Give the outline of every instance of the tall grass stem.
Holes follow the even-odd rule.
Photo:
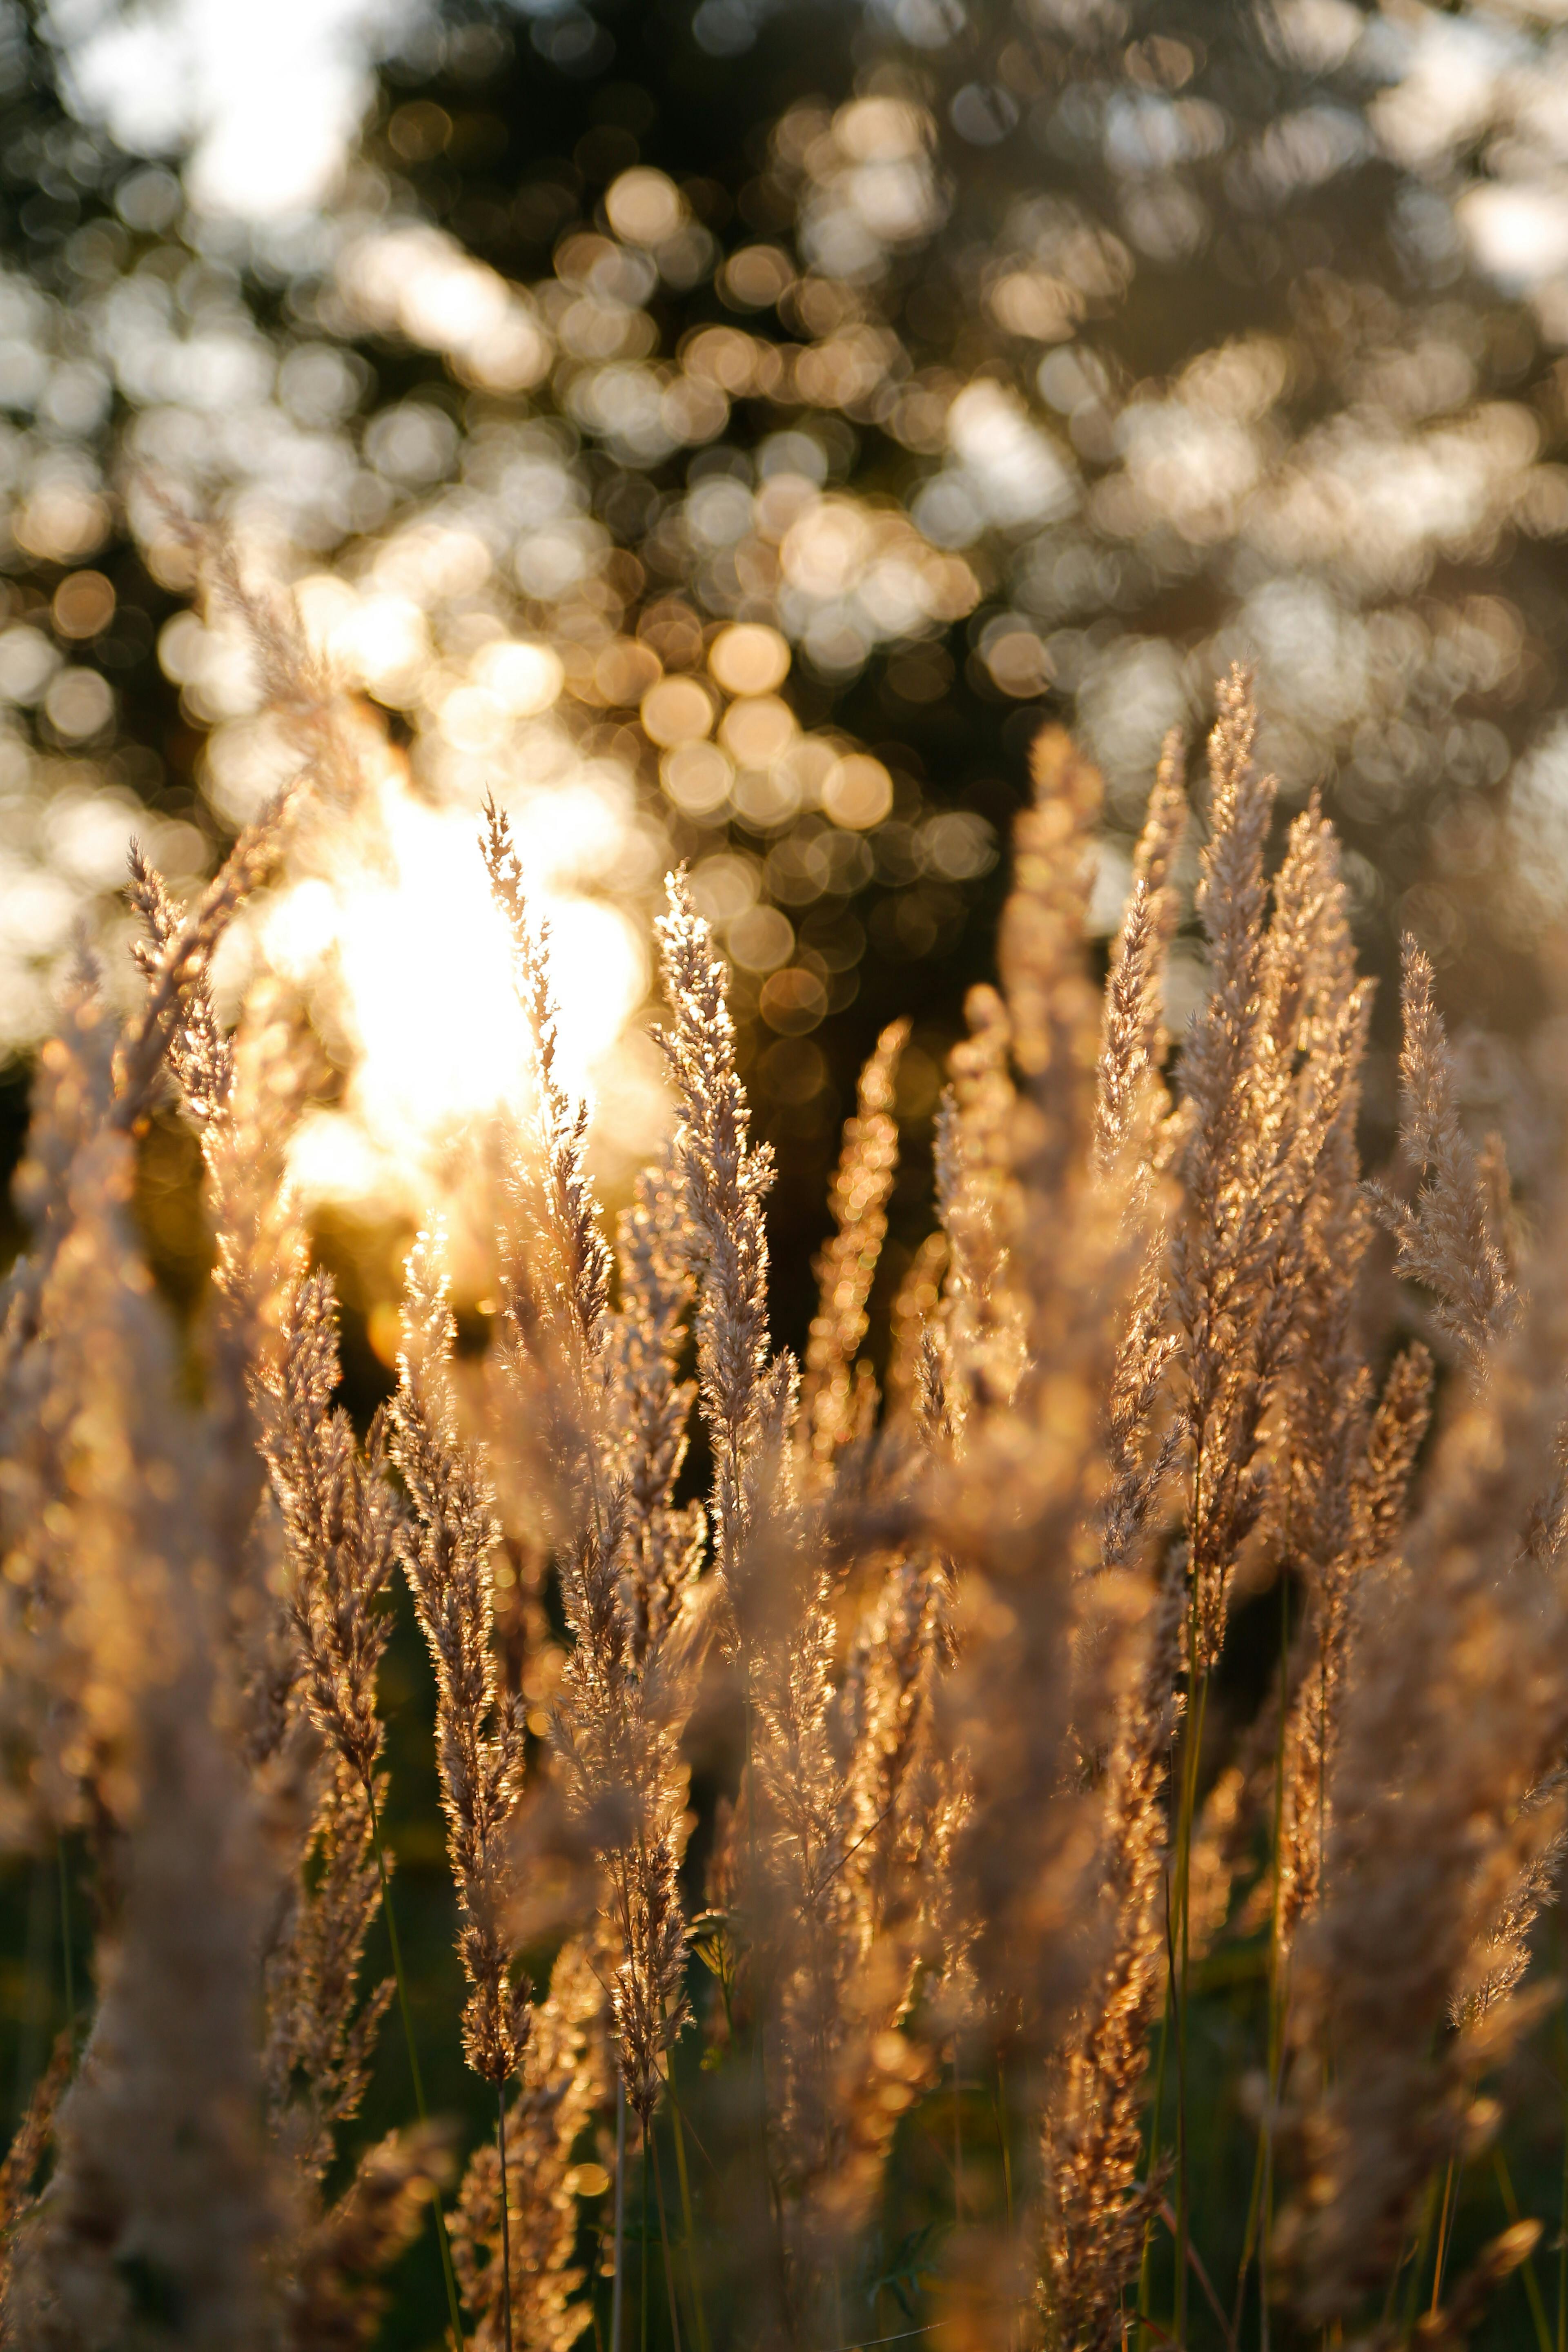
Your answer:
[[[1432,2291],[1429,2311],[1434,2320],[1440,2310],[1442,2288],[1453,2209],[1456,2182],[1457,2155],[1451,2151],[1447,2168],[1439,2218],[1436,2250],[1435,2257]]]
[[[687,2252],[689,2275],[699,2348],[699,2352],[711,2352],[702,2294],[681,2111],[675,2085],[672,2052],[670,2059],[668,2084]]]
[[[1173,1937],[1172,1933],[1170,1873],[1165,1873],[1165,1937],[1167,1961],[1166,1994],[1162,2014],[1152,2101],[1148,2157],[1145,2174],[1151,2186],[1158,2174],[1165,2076],[1174,1992]],[[1140,2315],[1140,2352],[1149,2352],[1154,2339],[1143,2323],[1149,2311],[1154,2223],[1154,2212],[1151,2202],[1144,2227],[1137,2291],[1137,2310]]]
[[[1207,1695],[1207,1673],[1200,1673],[1198,1648],[1198,1591],[1194,1580],[1188,1626],[1188,1705],[1177,1834],[1177,1905],[1180,1930],[1180,1963],[1176,2001],[1177,2109],[1177,2184],[1174,2311],[1174,2333],[1179,2343],[1185,2343],[1187,2313],[1187,2253],[1191,2230],[1189,2167],[1187,2038],[1190,1960],[1190,1864],[1196,1801],[1198,1766]]]
[[[639,2270],[639,2352],[648,2352],[648,2286],[649,2208],[648,2198],[649,2178],[648,2147],[649,2132],[645,2123],[642,2133],[641,2165],[641,2221]]]
[[[68,2028],[74,2046],[77,2017],[74,1981],[74,1963],[68,1861],[66,1842],[63,1835],[57,1840],[57,1854],[62,1965]]]
[[[682,2352],[679,2321],[674,2271],[668,2230],[660,2160],[650,2118],[646,2129],[653,2158],[654,2179],[663,2271],[665,2277],[674,2352]]]
[[[505,2085],[500,2084],[497,2089],[499,2185],[501,2242],[501,2300],[505,2352],[512,2352],[513,2339],[510,2246],[509,2195],[506,2141]]]
[[[624,2294],[625,2218],[625,2190],[626,2155],[626,2103],[624,2084],[617,2070],[616,2080],[616,2138],[613,2269],[611,2312],[611,2352],[621,2352]]]
[[[402,2023],[405,2035],[417,2115],[422,2123],[429,2118],[407,1990],[406,1981],[374,1790],[367,1785],[370,1822]],[[456,2281],[439,2188],[432,2195],[432,2214],[437,2237],[450,2323],[456,2343],[461,2352],[464,2340]]]
[[[1563,2151],[1559,2216],[1556,2352],[1568,2352],[1568,1999],[1558,2007],[1555,2022],[1558,2055],[1559,2085],[1563,2125]],[[1559,1943],[1563,1960],[1568,1963],[1568,1925],[1559,1912]]]
[[[1524,2285],[1537,2339],[1538,2352],[1552,2352],[1552,2336],[1532,2256],[1527,2254],[1521,2266]],[[1501,2196],[1510,2224],[1516,2224],[1521,2220],[1521,2211],[1506,2158],[1500,2147],[1493,2149],[1493,2163]]]

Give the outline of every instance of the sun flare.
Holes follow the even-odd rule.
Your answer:
[[[377,822],[368,854],[360,836],[336,838],[317,870],[292,880],[268,906],[256,940],[264,965],[305,992],[331,1051],[348,1072],[341,1102],[305,1121],[294,1149],[293,1175],[307,1202],[415,1202],[433,1182],[455,1184],[466,1145],[499,1116],[517,1116],[527,1108],[525,1025],[512,990],[508,933],[490,897],[472,806],[437,806],[420,799],[401,770],[390,764],[374,789]],[[636,1020],[649,988],[647,950],[630,916],[616,904],[563,887],[561,877],[581,868],[585,848],[598,869],[614,864],[616,810],[580,777],[516,800],[509,813],[537,913],[547,924],[560,1014],[560,1053],[567,1085],[591,1100],[595,1157],[610,1174],[645,1150],[666,1117],[653,1047]]]

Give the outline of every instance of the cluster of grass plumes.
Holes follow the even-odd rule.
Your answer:
[[[659,932],[672,1129],[610,1236],[587,1173],[587,1115],[562,1077],[548,943],[503,816],[490,810],[482,844],[531,1043],[519,1116],[496,1155],[497,1314],[483,1360],[459,1358],[437,1214],[409,1256],[397,1390],[362,1441],[338,1401],[337,1304],[289,1196],[288,1135],[312,1074],[303,1022],[262,991],[225,1034],[208,978],[221,928],[313,791],[354,823],[350,726],[272,622],[264,643],[315,765],[189,914],[135,858],[146,1005],[121,1025],[85,968],[41,1066],[21,1197],[34,1241],[10,1278],[0,1355],[0,1699],[12,1843],[85,1842],[97,1908],[92,2016],[58,2048],[0,2172],[0,2341],[21,2347],[346,2346],[375,2339],[394,2265],[430,2219],[452,2342],[562,2352],[573,2343],[847,2347],[933,2326],[953,2345],[1081,2352],[1362,2325],[1373,2343],[1457,2341],[1535,2242],[1525,2221],[1455,2252],[1460,2178],[1498,2130],[1500,2070],[1539,2017],[1531,1936],[1555,1891],[1568,1754],[1568,1576],[1562,1395],[1568,1311],[1553,1191],[1522,1265],[1499,1154],[1466,1139],[1429,967],[1406,961],[1404,1136],[1414,1193],[1365,1186],[1356,1140],[1368,1022],[1333,832],[1315,805],[1289,824],[1277,867],[1246,679],[1221,685],[1195,898],[1212,985],[1179,1044],[1163,1018],[1188,821],[1182,745],[1168,743],[1103,987],[1085,932],[1099,780],[1060,733],[1039,739],[991,987],[974,992],[937,1126],[937,1230],[911,1255],[880,1381],[866,1349],[897,1158],[898,1024],[879,1039],[846,1132],[803,1364],[771,1336],[767,1150],[752,1139],[721,962],[679,875]],[[395,1929],[379,1675],[399,1578],[426,1639],[466,2004],[449,2028],[489,2099],[489,2126],[466,2153],[428,2116]],[[131,1209],[136,1132],[162,1086],[201,1135],[217,1263],[194,1376],[151,1283]],[[1249,1983],[1245,2226],[1206,2238],[1194,2143],[1215,2083],[1198,2035],[1213,1968],[1228,1957]],[[497,1635],[497,1600],[522,1573],[565,1653],[543,1727]],[[1420,1478],[1435,1369],[1426,1339],[1372,1328],[1364,1272],[1381,1219],[1451,1392]],[[1237,1612],[1279,1597],[1278,1660],[1249,1717],[1218,1704]],[[369,2147],[355,2124],[395,1990],[416,2112]],[[398,1981],[367,1982],[366,1952],[384,1934]]]

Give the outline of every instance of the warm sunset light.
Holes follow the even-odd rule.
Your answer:
[[[1568,2352],[1568,0],[0,0],[0,2352]]]
[[[298,882],[267,908],[258,935],[267,963],[307,989],[350,1071],[342,1108],[315,1116],[301,1130],[292,1161],[304,1198],[415,1208],[492,1112],[524,1113],[530,1101],[523,1017],[511,991],[510,942],[479,860],[478,814],[422,805],[395,775],[378,792],[374,829],[342,843],[326,875]],[[550,927],[552,960],[560,996],[562,1061],[567,1083],[595,1104],[595,1138],[603,1164],[616,1174],[648,1150],[664,1120],[654,1050],[627,1029],[647,994],[649,974],[645,940],[616,907],[561,892],[560,878],[579,869],[585,850],[599,863],[613,863],[615,814],[589,781],[543,793],[520,806],[512,821],[534,908]]]

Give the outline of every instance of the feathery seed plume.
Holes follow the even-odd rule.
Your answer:
[[[459,1429],[450,1375],[454,1328],[437,1236],[424,1234],[408,1259],[398,1389],[390,1409],[391,1450],[413,1505],[414,1520],[400,1532],[399,1551],[437,1676],[437,1752],[449,1851],[462,1917],[458,1948],[471,1989],[462,2022],[465,2056],[485,2081],[500,2086],[514,2073],[528,2033],[528,1989],[514,1979],[506,1923],[510,1884],[508,1829],[521,1792],[524,1734],[520,1713],[500,1702],[492,1643],[492,1555],[499,1535],[481,1467]]]

